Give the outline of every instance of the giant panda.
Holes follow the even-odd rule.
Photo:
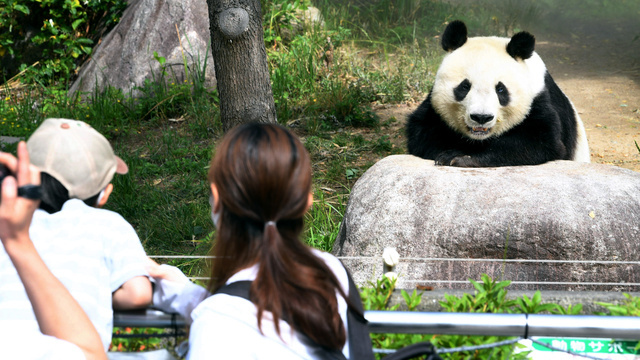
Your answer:
[[[573,105],[555,83],[538,54],[534,52],[535,38],[530,33],[520,32],[510,38],[494,37],[467,37],[467,27],[462,21],[453,21],[446,28],[441,39],[443,49],[448,52],[437,71],[434,84],[426,99],[409,117],[406,126],[408,152],[422,158],[435,160],[436,165],[467,167],[489,167],[539,164],[554,160],[568,160],[590,162],[590,155],[584,126]]]

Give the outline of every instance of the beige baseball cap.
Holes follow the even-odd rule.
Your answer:
[[[27,146],[32,164],[38,166],[40,170],[52,176],[68,189],[70,198],[78,198],[84,200],[96,195],[110,183],[115,173],[124,174],[128,173],[128,168],[122,159],[115,155],[112,148],[107,139],[89,125],[81,121],[67,119],[49,118],[44,121],[28,139]]]

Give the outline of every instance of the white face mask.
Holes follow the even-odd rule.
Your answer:
[[[214,210],[214,202],[213,195],[211,195],[210,194],[209,201],[211,208],[211,218],[215,227],[217,228],[219,227],[220,213],[221,212],[217,212],[217,214]]]
[[[220,214],[218,211],[217,213],[212,210],[211,213],[211,218],[215,227],[218,228],[219,226]]]
[[[104,189],[99,193],[98,198],[96,202],[96,206],[100,206],[99,205],[104,195],[105,191]]]

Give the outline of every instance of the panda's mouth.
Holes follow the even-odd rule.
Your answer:
[[[468,127],[468,129],[472,135],[482,136],[486,135],[490,132],[491,128],[485,127]]]

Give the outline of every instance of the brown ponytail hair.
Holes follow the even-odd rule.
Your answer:
[[[303,217],[307,209],[312,180],[309,154],[299,140],[280,125],[251,123],[234,128],[222,140],[212,161],[208,176],[209,181],[217,187],[219,196],[220,216],[216,242],[211,252],[214,258],[209,289],[212,293],[224,285],[233,274],[242,269],[259,264],[258,274],[250,289],[251,299],[258,308],[257,320],[259,329],[264,310],[272,312],[276,331],[280,334],[279,321],[284,315],[294,329],[305,334],[318,344],[328,349],[341,350],[346,342],[346,333],[338,311],[336,292],[346,297],[333,273],[299,238],[303,228]]]

